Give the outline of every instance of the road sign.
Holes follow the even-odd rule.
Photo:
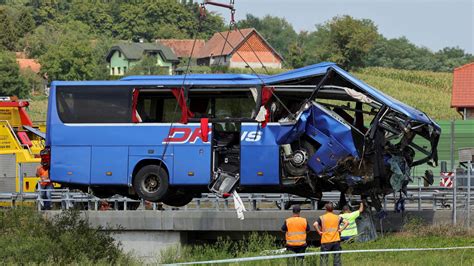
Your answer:
[[[452,172],[441,172],[441,175],[440,186],[448,188],[453,188],[453,180],[455,176],[456,175]]]

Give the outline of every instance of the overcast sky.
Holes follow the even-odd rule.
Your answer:
[[[474,0],[349,0],[235,0],[236,14],[236,20],[245,19],[245,14],[250,13],[261,18],[268,14],[274,16],[283,17],[292,24],[296,31],[306,30],[311,31],[315,29],[314,25],[323,23],[335,16],[347,14],[357,18],[368,18],[375,22],[380,33],[389,38],[405,36],[415,44],[427,47],[435,51],[447,46],[458,46],[470,53],[474,53]],[[209,10],[219,11],[228,21],[229,12],[220,8],[208,7]],[[213,0],[228,3],[229,0]]]

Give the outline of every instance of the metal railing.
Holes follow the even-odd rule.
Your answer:
[[[168,210],[233,210],[234,206],[232,198],[220,198],[210,193],[205,193],[199,198],[195,198],[187,205],[181,208],[177,208],[158,203],[151,203],[147,204],[141,200],[136,200],[116,195],[109,198],[100,198],[88,193],[73,191],[66,189],[40,189],[36,192],[30,193],[0,193],[0,202],[13,207],[29,202],[35,204],[38,210],[42,210],[46,202],[50,202],[54,205],[52,209],[64,210],[75,208],[91,210],[101,210],[101,204],[107,203],[111,210],[125,210],[130,209],[129,205],[132,204],[136,205],[140,204],[142,209],[158,210],[164,208]],[[244,193],[240,195],[245,205],[247,210],[257,211],[262,210],[282,210],[287,209],[293,204],[301,204],[306,209],[316,210],[321,208],[321,203],[326,202],[338,203],[340,194],[339,192],[326,192],[320,201],[287,194],[270,194]],[[430,210],[451,209],[453,202],[452,192],[444,188],[420,188],[413,188],[408,190],[408,195],[405,199],[406,203],[406,210]],[[462,208],[469,205],[467,192],[462,191],[458,191],[457,196],[457,207]],[[390,194],[385,197],[383,203],[384,209],[390,210],[390,205],[394,205],[398,198],[396,195]],[[40,192],[51,192],[51,199],[43,198]],[[360,196],[353,196],[349,202],[360,202]],[[474,197],[474,193],[471,191],[471,197]]]

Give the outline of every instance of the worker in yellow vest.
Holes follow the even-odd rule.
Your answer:
[[[332,203],[328,203],[325,205],[326,213],[319,217],[317,221],[313,224],[316,230],[321,237],[321,252],[330,251],[337,251],[341,250],[340,241],[340,234],[349,224],[349,223],[337,215],[333,213],[334,207]],[[320,266],[328,265],[328,254],[322,254],[320,257]],[[337,266],[341,265],[341,258],[340,254],[333,254],[334,260],[334,265]],[[344,226],[340,227],[341,223]]]
[[[306,238],[307,238],[307,234],[310,230],[310,226],[306,219],[300,216],[301,209],[299,205],[294,205],[292,211],[293,212],[292,217],[288,218],[283,225],[281,229],[285,233],[286,242],[286,246],[287,250],[296,253],[304,253],[306,249],[307,245]],[[305,257],[298,257],[299,259],[303,259]]]
[[[342,214],[340,214],[340,217],[347,221],[349,224],[347,228],[343,231],[341,233],[341,240],[344,241],[348,241],[355,238],[358,234],[356,220],[364,210],[364,204],[360,203],[359,209],[357,211],[351,212],[350,207],[347,205],[344,206],[342,210]]]

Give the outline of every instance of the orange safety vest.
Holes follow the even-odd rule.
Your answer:
[[[49,171],[42,166],[40,166],[37,168],[37,172],[36,174],[39,178],[40,176],[40,185],[45,186],[51,184],[51,182],[49,178]]]
[[[338,231],[341,218],[337,215],[329,212],[320,217],[321,223],[322,234],[321,237],[321,244],[328,243],[336,242],[340,241],[340,235]]]
[[[307,221],[305,218],[299,217],[291,217],[287,219],[286,220],[287,231],[286,234],[286,242],[287,246],[303,246],[307,244],[306,241],[307,234],[306,233],[307,225]]]

